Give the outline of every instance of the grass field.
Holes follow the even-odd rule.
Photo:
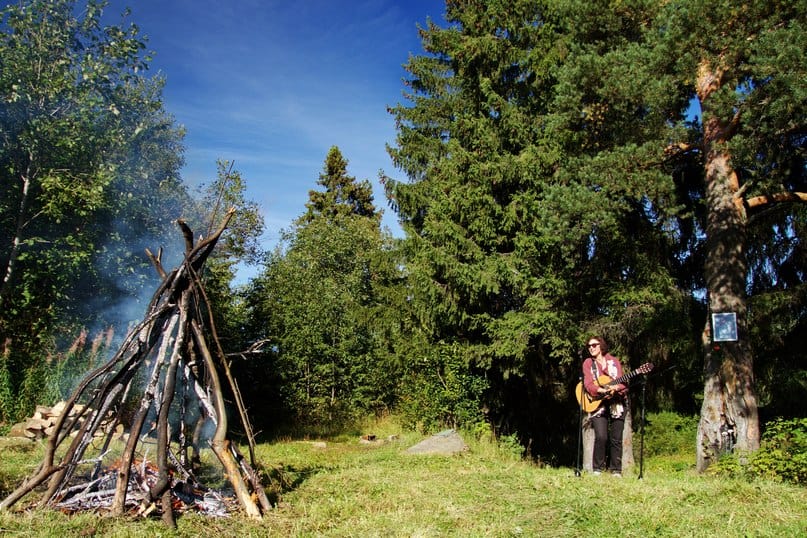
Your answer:
[[[107,517],[91,513],[69,516],[50,510],[26,510],[33,499],[25,498],[9,512],[0,512],[0,536],[112,536],[204,536],[213,537],[304,536],[622,536],[717,537],[753,536],[790,537],[807,536],[807,488],[765,481],[750,482],[694,473],[694,457],[686,454],[646,459],[641,481],[635,469],[621,478],[586,475],[577,478],[569,468],[543,468],[520,459],[489,441],[466,439],[471,450],[455,456],[411,455],[404,451],[423,438],[415,433],[398,431],[392,422],[375,423],[372,432],[382,439],[394,434],[396,438],[374,444],[361,444],[356,434],[333,439],[285,440],[260,444],[256,453],[267,477],[267,489],[279,502],[261,521],[251,521],[237,514],[222,519],[190,514],[180,515],[177,530],[168,529],[158,520]],[[41,445],[3,440],[0,449],[0,492],[4,498],[40,461]]]

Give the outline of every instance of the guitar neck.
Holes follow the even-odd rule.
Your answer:
[[[629,380],[643,372],[635,370],[631,372],[623,375],[616,379],[615,379],[608,383],[610,385],[615,385],[624,383]]]

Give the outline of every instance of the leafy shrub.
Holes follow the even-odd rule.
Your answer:
[[[525,450],[524,446],[520,442],[517,432],[509,435],[501,436],[498,440],[498,445],[501,453],[509,459],[514,460],[519,460],[523,457]]]
[[[707,473],[732,478],[739,478],[748,475],[748,468],[742,463],[747,459],[745,453],[735,452],[729,452],[719,456],[715,463],[708,468]]]
[[[682,415],[672,412],[649,413],[646,417],[644,449],[647,456],[666,455],[673,455],[681,453],[693,453],[696,441],[699,417]],[[640,424],[640,419],[634,420],[634,426],[638,428]]]
[[[484,420],[481,410],[481,398],[488,385],[484,378],[471,372],[455,346],[443,345],[422,357],[415,363],[410,365],[404,377],[403,390],[396,410],[401,414],[405,426],[422,431],[432,431],[445,427],[449,427],[457,429],[473,427]]]
[[[463,438],[468,439],[472,451],[480,455],[505,461],[520,461],[524,458],[525,452],[525,448],[521,441],[517,432],[506,435],[496,435],[492,426],[489,422],[483,421],[479,421],[464,430]]]
[[[749,463],[748,470],[751,474],[779,481],[783,481],[798,484],[807,484],[807,417],[789,420],[777,419],[767,424],[761,442],[760,449],[752,455]]]
[[[8,361],[6,356],[0,356],[0,423],[12,420],[15,414],[16,403],[14,399],[14,394],[10,372],[8,366]]]
[[[490,440],[494,439],[494,436],[492,427],[489,422],[483,421],[479,421],[473,425],[470,429],[472,435],[475,439],[480,440]]]

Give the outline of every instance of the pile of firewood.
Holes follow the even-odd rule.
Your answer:
[[[25,438],[33,441],[48,437],[55,431],[55,427],[66,407],[66,401],[61,401],[51,407],[37,404],[34,414],[25,420],[12,426],[8,435],[12,437]],[[67,419],[77,418],[79,426],[85,420],[82,405],[78,404],[70,408]],[[110,411],[106,420],[102,422],[96,435],[100,436],[109,432],[114,425],[114,420]],[[123,438],[124,432],[124,426],[119,423],[116,428],[118,436]]]

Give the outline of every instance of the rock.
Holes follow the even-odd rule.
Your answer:
[[[449,429],[434,435],[407,449],[406,453],[413,454],[424,454],[451,455],[467,451],[468,447],[458,433],[454,429]]]

